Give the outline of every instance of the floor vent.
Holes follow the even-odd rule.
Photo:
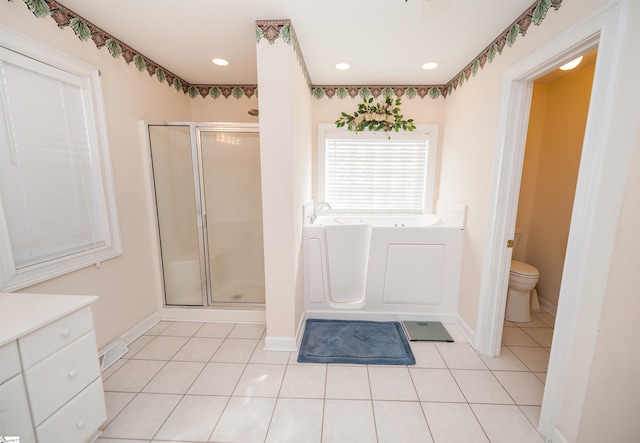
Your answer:
[[[127,347],[122,340],[120,340],[112,345],[108,348],[100,355],[99,359],[101,371],[104,371],[128,352],[128,348]]]

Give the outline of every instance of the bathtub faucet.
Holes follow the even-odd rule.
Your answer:
[[[324,208],[331,209],[331,207],[329,203],[325,202],[319,202],[315,207],[313,213],[311,217],[311,221],[312,225],[316,221],[317,217]]]

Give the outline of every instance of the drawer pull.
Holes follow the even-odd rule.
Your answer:
[[[69,336],[70,334],[70,330],[69,328],[65,328],[61,333],[62,337],[66,337],[65,338]]]
[[[68,376],[70,379],[74,379],[77,375],[77,370],[73,369],[72,370],[68,372]]]
[[[80,420],[76,423],[76,427],[79,429],[82,429],[85,425],[85,421],[82,419]]]

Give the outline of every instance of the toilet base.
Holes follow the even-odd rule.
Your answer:
[[[507,296],[507,302],[505,314],[505,320],[516,322],[528,322],[531,320],[530,309],[530,297],[531,291],[521,291],[511,288],[509,288]]]

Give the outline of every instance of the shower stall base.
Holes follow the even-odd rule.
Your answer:
[[[265,288],[264,283],[257,281],[242,281],[232,281],[218,287],[214,286],[211,303],[250,303],[263,304],[265,299]]]

